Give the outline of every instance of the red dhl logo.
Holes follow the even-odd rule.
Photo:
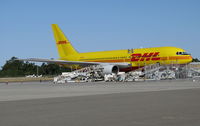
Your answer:
[[[67,42],[65,41],[58,41],[57,44],[67,44]]]
[[[143,55],[140,53],[130,55],[132,56],[131,61],[147,61],[154,60],[152,61],[160,60],[160,57],[156,57],[160,55],[158,54],[161,52],[153,52],[149,53],[144,53]]]

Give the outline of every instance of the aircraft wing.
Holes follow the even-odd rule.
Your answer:
[[[29,58],[27,59],[17,59],[15,60],[26,61],[41,62],[54,63],[58,64],[62,64],[77,65],[83,66],[96,65],[115,65],[119,66],[124,67],[130,66],[132,64],[126,63],[109,63],[95,62],[91,62],[77,61],[71,61],[61,60],[47,59],[33,58]]]

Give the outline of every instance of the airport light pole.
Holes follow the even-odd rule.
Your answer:
[[[38,64],[37,66],[37,78],[38,76]]]

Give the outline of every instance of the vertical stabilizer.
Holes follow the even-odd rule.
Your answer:
[[[53,30],[54,36],[56,43],[59,55],[61,59],[67,56],[71,55],[78,54],[78,53],[73,47],[67,38],[58,26],[57,24],[52,24],[52,28]]]

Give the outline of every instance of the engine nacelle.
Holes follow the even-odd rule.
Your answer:
[[[116,75],[119,71],[119,67],[118,66],[110,65],[101,66],[103,67],[103,74],[110,74],[115,73]]]

